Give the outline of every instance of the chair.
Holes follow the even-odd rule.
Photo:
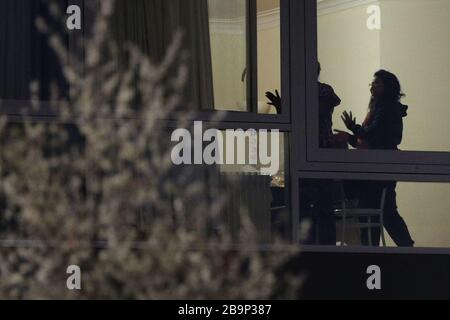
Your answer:
[[[360,208],[358,207],[354,208],[350,205],[350,201],[346,197],[343,188],[341,188],[342,199],[341,204],[341,208],[334,209],[334,213],[337,218],[341,218],[342,222],[342,227],[341,231],[342,235],[341,245],[345,245],[345,239],[347,228],[355,228],[359,229],[368,228],[369,246],[372,246],[371,228],[380,227],[382,243],[385,248],[386,242],[384,232],[384,223],[383,216],[384,208],[386,197],[387,190],[385,187],[382,192],[380,207],[376,209],[370,208]],[[367,217],[369,222],[359,222],[359,219],[355,222],[356,221],[349,221],[348,218],[361,218],[362,217]],[[375,218],[378,217],[380,222],[372,222],[372,218]]]

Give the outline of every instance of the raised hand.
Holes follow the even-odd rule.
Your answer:
[[[347,111],[344,111],[343,116],[342,114],[341,118],[348,129],[353,132],[355,131],[357,125],[356,122],[356,118],[354,117],[353,116],[352,112],[348,113]]]
[[[266,97],[271,101],[267,104],[274,106],[275,107],[278,114],[281,114],[281,98],[278,91],[279,90],[275,90],[275,94],[274,94],[271,92],[266,92]]]

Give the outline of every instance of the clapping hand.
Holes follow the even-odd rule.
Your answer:
[[[342,114],[341,118],[348,129],[353,132],[355,131],[357,126],[356,122],[356,118],[353,116],[352,112],[348,113],[347,111],[344,111],[343,116]]]
[[[281,114],[281,98],[279,94],[278,90],[275,90],[275,94],[274,94],[271,92],[266,92],[266,97],[271,101],[267,104],[274,106],[275,107],[278,114]]]

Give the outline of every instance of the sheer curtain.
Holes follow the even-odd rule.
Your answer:
[[[208,4],[207,0],[116,0],[115,12],[111,20],[111,25],[114,36],[119,43],[131,42],[137,45],[155,61],[161,61],[167,49],[171,42],[176,31],[180,29],[184,31],[184,40],[183,45],[189,55],[189,79],[185,93],[186,103],[192,108],[213,109],[214,105],[210,38],[209,29]]]

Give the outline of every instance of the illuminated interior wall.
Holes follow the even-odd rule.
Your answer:
[[[400,78],[404,92],[408,95],[402,102],[410,106],[409,115],[405,121],[404,140],[400,148],[404,150],[431,151],[450,151],[450,127],[447,122],[450,115],[449,103],[450,99],[450,79],[448,73],[450,69],[450,45],[447,39],[450,28],[450,0],[380,0],[379,4],[381,9],[381,30],[369,30],[366,26],[368,4],[363,5],[319,16],[319,58],[322,63],[322,81],[332,84],[344,102],[334,116],[335,127],[344,129],[340,116],[343,110],[353,111],[360,123],[365,117],[370,94],[368,85],[375,71],[382,68],[392,71]],[[450,200],[450,185],[442,184],[400,183],[398,189],[398,200],[399,210],[410,228],[417,246],[450,247]]]

